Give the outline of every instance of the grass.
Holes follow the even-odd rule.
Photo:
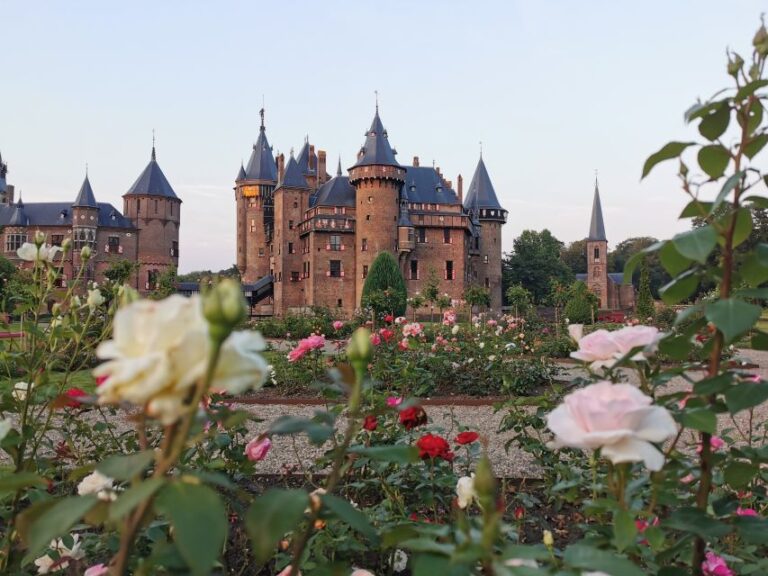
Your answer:
[[[80,388],[89,393],[93,393],[96,387],[94,378],[91,374],[90,370],[79,370],[68,375],[66,389],[76,388]],[[53,372],[50,376],[52,382],[59,383],[65,379],[66,375],[64,372]],[[5,389],[10,389],[18,380],[10,380],[4,377],[0,382],[0,388]]]

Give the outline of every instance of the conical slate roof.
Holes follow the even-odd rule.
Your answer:
[[[342,206],[355,207],[355,189],[349,182],[348,176],[337,176],[325,182],[318,190],[312,206]]]
[[[308,140],[306,140],[297,158],[297,162],[303,175],[314,175],[316,172],[316,168],[310,168],[310,165],[317,167],[317,155],[313,153],[310,153],[310,146]]]
[[[605,230],[598,185],[596,180],[595,185],[591,219],[588,240],[607,241]]]
[[[155,147],[153,146],[150,162],[126,194],[127,195],[138,195],[157,196],[179,200],[156,160],[156,154]]]
[[[13,206],[13,210],[10,217],[7,226],[28,226],[29,220],[24,211],[24,205],[20,198],[18,203]]]
[[[95,197],[88,175],[86,173],[85,179],[77,196],[73,205],[73,206],[78,207],[98,208],[98,204]]]
[[[257,141],[253,146],[253,150],[245,170],[247,180],[261,180],[275,182],[277,181],[277,169],[274,157],[266,136],[264,124],[262,123]]]
[[[378,165],[391,166],[400,166],[395,157],[395,153],[388,141],[388,135],[380,119],[377,106],[374,118],[370,128],[366,135],[366,140],[361,150],[362,154],[354,166]]]
[[[481,156],[470,184],[468,190],[464,203],[464,207],[471,211],[476,211],[482,209],[490,209],[503,210],[497,197],[484,162]]]
[[[282,187],[303,188],[308,188],[307,183],[296,160],[292,154],[291,155],[284,173],[283,179],[278,186]]]
[[[403,185],[400,194],[400,206],[398,222],[398,227],[414,227],[410,218],[408,205],[409,201],[408,190],[408,186]]]
[[[236,182],[246,180],[246,172],[245,172],[243,164],[241,162],[241,165],[238,174],[236,178]]]

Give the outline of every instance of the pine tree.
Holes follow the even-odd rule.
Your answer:
[[[407,293],[404,278],[394,257],[388,252],[384,251],[379,254],[372,263],[365,281],[362,293],[361,301],[362,307],[370,307],[378,314],[385,314],[390,313],[396,316],[404,316],[407,303]]]
[[[655,315],[655,308],[653,298],[651,294],[649,272],[647,263],[643,261],[641,268],[640,279],[638,291],[638,297],[635,311],[638,319],[643,322],[650,318],[653,319]]]

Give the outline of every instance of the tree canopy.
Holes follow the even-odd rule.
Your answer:
[[[511,286],[519,284],[531,293],[534,303],[540,304],[545,302],[549,294],[552,280],[558,280],[562,282],[569,283],[574,279],[574,274],[561,258],[563,243],[553,236],[549,230],[540,231],[526,230],[513,242],[513,251],[505,256],[502,264],[504,292]]]

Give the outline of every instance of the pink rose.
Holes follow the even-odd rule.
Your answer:
[[[750,508],[746,508],[738,507],[736,511],[736,515],[741,516],[746,516],[757,517],[760,515],[754,509]]]
[[[403,398],[399,397],[388,397],[386,401],[388,407],[396,407],[400,405],[403,401]]]
[[[103,576],[109,573],[109,567],[102,563],[101,564],[97,564],[90,567],[84,572],[84,576]]]
[[[403,334],[405,337],[412,336],[418,336],[422,331],[422,327],[417,321],[412,323],[406,324],[403,327]]]
[[[579,349],[570,354],[571,357],[581,361],[591,363],[591,368],[598,368],[604,366],[612,366],[615,360],[615,356],[619,351],[618,346],[612,337],[610,332],[601,329],[582,337],[578,341]],[[578,335],[577,330],[572,330],[569,326],[569,332],[573,336]]]
[[[639,347],[643,347],[642,351],[631,358],[634,360],[643,360],[646,356],[655,352],[659,341],[663,335],[657,328],[648,326],[638,325],[634,326],[629,326],[610,333],[612,338],[617,345],[619,354],[617,357],[621,357],[625,355],[635,348]]]
[[[291,574],[291,566],[290,564],[288,565],[275,576],[290,576]],[[296,575],[301,576],[301,572],[297,570]]]
[[[260,461],[265,459],[272,445],[271,440],[267,437],[256,437],[246,445],[244,453],[250,461]]]
[[[717,436],[711,436],[710,441],[710,446],[712,453],[717,451],[725,446],[725,441],[721,438]],[[702,453],[702,448],[701,443],[697,448],[697,453]]]
[[[341,330],[344,326],[344,322],[340,321],[341,320],[337,320],[332,323],[332,325],[333,329],[339,331],[337,330]]]
[[[372,333],[370,336],[371,345],[378,346],[381,344],[381,339],[378,333]]]
[[[643,461],[650,470],[659,471],[664,463],[664,456],[652,443],[661,442],[677,434],[677,426],[666,408],[651,405],[652,399],[630,384],[613,384],[607,381],[601,381],[566,395],[562,404],[547,416],[547,426],[555,435],[555,446],[566,446],[584,449],[601,449],[601,454],[614,463]]]
[[[708,550],[705,555],[705,559],[701,566],[704,576],[733,576],[734,574],[723,558]]]

